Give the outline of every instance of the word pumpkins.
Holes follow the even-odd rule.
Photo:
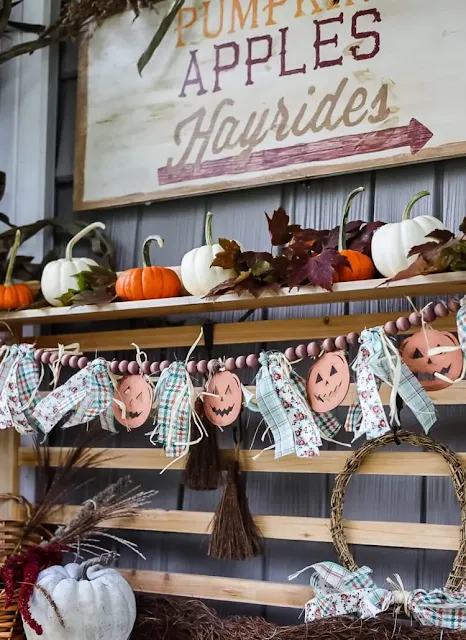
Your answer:
[[[152,389],[145,379],[142,375],[132,375],[122,378],[114,395],[113,412],[118,422],[131,430],[142,426],[148,418],[152,407],[153,395]],[[123,415],[123,406],[125,410],[125,418]]]
[[[206,388],[206,392],[214,395],[204,395],[204,410],[207,417],[212,424],[221,427],[231,425],[238,417],[242,407],[242,392],[240,380],[236,375],[226,371],[220,371],[212,376],[208,382]]]
[[[463,367],[463,354],[459,346],[458,340],[451,333],[427,328],[425,331],[420,331],[405,339],[401,345],[400,350],[401,356],[408,367],[417,378],[424,389],[428,391],[434,391],[444,389],[450,386],[452,382],[461,376]],[[428,355],[428,349],[441,348],[446,347],[446,352],[436,355]],[[439,378],[434,374],[439,374],[450,379],[451,381]]]
[[[25,622],[24,631],[28,640],[38,640],[42,638],[49,640],[128,640],[136,620],[136,606],[134,594],[130,586],[118,571],[112,568],[104,568],[89,561],[81,565],[72,563],[65,566],[52,566],[40,572],[37,582],[38,588],[34,589],[29,603],[32,617],[43,628],[43,634],[39,635]],[[65,625],[64,629],[54,609],[50,603],[50,599],[58,610]]]
[[[308,400],[312,409],[318,413],[323,413],[331,411],[340,405],[345,398],[348,392],[350,381],[350,374],[348,364],[345,355],[340,352],[334,352],[332,353],[327,353],[320,357],[312,367],[308,375],[306,388]]]

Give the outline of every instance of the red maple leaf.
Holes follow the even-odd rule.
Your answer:
[[[336,268],[340,266],[350,266],[347,258],[334,249],[329,248],[323,250],[318,256],[311,257],[307,260],[299,260],[291,265],[288,281],[290,288],[304,284],[309,284],[313,286],[319,286],[331,292]]]

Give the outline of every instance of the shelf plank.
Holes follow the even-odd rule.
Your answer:
[[[284,336],[289,336],[292,341],[319,339],[344,335],[354,331],[361,332],[364,328],[382,325],[389,321],[395,321],[400,317],[400,313],[378,314],[374,313],[343,316],[281,320],[255,321],[240,323],[220,323],[215,326],[215,345],[227,345],[283,341]],[[36,339],[25,339],[30,342],[36,342],[37,348],[56,348],[57,344],[79,343],[83,352],[133,350],[132,343],[136,343],[141,349],[191,346],[197,339],[201,330],[201,325],[186,326],[136,329],[116,331],[106,331],[43,336]],[[456,330],[456,316],[452,314],[445,318],[438,318],[435,323],[435,329],[452,331]],[[411,328],[406,334],[412,333],[419,329]],[[200,345],[205,344],[202,338]]]
[[[300,585],[275,583],[244,579],[173,573],[136,570],[120,570],[131,586],[133,590],[163,595],[232,602],[301,609],[312,596],[314,591],[309,587]]]
[[[458,550],[460,537],[459,526],[448,525],[396,522],[366,521],[344,520],[345,528],[349,544],[359,544],[371,546],[419,549]],[[153,509],[147,509],[128,519],[115,519],[102,523],[102,527],[130,530],[165,532],[203,535],[210,533],[210,527],[214,514],[209,512],[169,511]],[[266,539],[331,543],[330,520],[325,518],[257,515],[253,518]],[[47,519],[46,524],[61,524],[72,519],[78,511],[79,506],[66,506]]]
[[[445,295],[466,293],[466,271],[416,277],[386,284],[381,279],[335,284],[332,293],[318,287],[303,287],[299,290],[285,291],[281,294],[265,294],[257,299],[248,294],[240,297],[234,294],[222,296],[214,301],[189,296],[169,299],[131,302],[116,302],[106,305],[86,305],[72,308],[66,307],[35,309],[8,312],[0,315],[0,320],[12,324],[49,324],[122,319],[127,318],[144,318],[177,314],[208,313],[225,311],[283,307],[330,303],[378,300],[408,296],[433,295]]]

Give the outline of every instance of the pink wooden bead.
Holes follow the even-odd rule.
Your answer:
[[[235,358],[231,357],[230,357],[226,360],[225,365],[226,369],[229,371],[234,371],[236,368],[236,362]]]
[[[429,307],[424,310],[423,314],[425,321],[429,323],[433,322],[436,318],[436,316],[434,310],[431,305]]]
[[[46,351],[44,351],[41,356],[41,362],[44,364],[48,364],[50,361],[51,353]]]
[[[338,336],[335,340],[335,347],[339,350],[344,350],[348,347],[347,342],[346,336]]]
[[[122,374],[126,374],[128,371],[128,364],[129,364],[128,360],[124,360],[119,362],[119,372]]]
[[[352,332],[347,335],[347,341],[349,345],[354,346],[358,344],[359,340],[359,334],[355,332]]]
[[[212,359],[208,361],[207,368],[209,372],[213,372],[218,365],[218,361],[216,359]]]
[[[445,317],[449,315],[449,311],[447,307],[442,303],[440,302],[435,305],[434,310],[436,317]]]
[[[75,355],[72,355],[69,362],[69,366],[72,368],[77,368],[78,366],[79,356]]]
[[[239,369],[245,369],[246,367],[246,357],[244,356],[239,356],[236,360],[236,368]]]
[[[115,360],[110,363],[110,369],[113,374],[118,374],[119,372],[119,361]]]
[[[56,362],[58,359],[58,353],[56,352],[52,353],[51,352],[49,362],[52,363]]]
[[[307,352],[310,357],[316,357],[320,354],[321,348],[321,344],[315,341],[311,341],[307,346]]]
[[[246,363],[247,367],[252,368],[256,367],[258,364],[258,358],[257,354],[249,354],[246,359]]]
[[[295,349],[296,355],[298,359],[302,359],[307,357],[307,346],[304,344],[299,344]]]
[[[71,357],[71,355],[69,354],[64,354],[62,357],[61,362],[62,366],[68,367]]]
[[[328,338],[324,340],[322,346],[325,352],[331,352],[335,351],[335,343],[333,339],[332,338]]]
[[[149,375],[150,373],[150,366],[151,368],[150,362],[146,360],[142,364],[142,371],[145,375]]]
[[[170,364],[171,364],[170,361],[166,360],[165,360],[161,362],[160,366],[160,370],[162,371],[168,368],[169,368]]]
[[[80,357],[78,361],[78,368],[80,369],[84,369],[87,365],[89,362],[88,358],[83,356],[84,357]]]
[[[150,372],[151,374],[155,374],[159,372],[160,370],[160,363],[157,361],[150,363]]]
[[[37,349],[34,356],[35,360],[39,362],[41,361],[42,353],[43,355],[44,351],[43,349]]]
[[[411,326],[409,319],[406,317],[401,317],[397,319],[396,324],[398,330],[404,332],[409,330]]]
[[[136,375],[139,374],[140,370],[138,363],[135,361],[131,361],[128,365],[128,373],[132,375]]]
[[[285,352],[285,355],[287,359],[291,362],[295,360],[296,360],[296,352],[294,348],[292,347],[288,347]]]
[[[448,309],[452,312],[456,314],[460,307],[460,303],[456,300],[454,299],[450,299],[448,302]]]
[[[190,375],[195,375],[197,372],[197,363],[194,361],[189,361],[187,365],[187,370]]]
[[[422,323],[420,314],[416,312],[412,312],[409,316],[409,321],[412,327],[413,326],[421,326]]]
[[[207,372],[207,368],[208,364],[207,360],[202,360],[197,363],[197,371],[202,374],[206,374]]]
[[[386,323],[385,322],[384,329],[387,334],[388,335],[393,336],[397,334],[398,332],[396,322],[392,321],[390,321]]]

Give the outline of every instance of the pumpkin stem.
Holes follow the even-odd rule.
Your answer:
[[[411,219],[411,214],[413,206],[421,199],[427,196],[430,196],[430,192],[426,190],[422,190],[417,194],[409,201],[404,210],[402,221],[405,221]]]
[[[117,556],[117,554],[113,552],[109,552],[99,557],[91,559],[85,562],[80,565],[78,574],[77,579],[79,581],[84,580],[88,580],[87,572],[91,567],[99,565],[102,567],[111,566],[115,560]]]
[[[20,230],[17,230],[15,236],[13,247],[12,247],[7,269],[6,277],[4,283],[5,286],[8,287],[12,285],[12,281],[13,271],[17,253],[21,242],[21,234]]]
[[[164,246],[164,240],[158,235],[153,235],[146,238],[143,245],[143,268],[151,267],[152,266],[150,258],[150,247],[153,241],[157,242],[160,248]]]
[[[365,188],[361,186],[354,190],[348,195],[343,212],[340,223],[338,247],[339,252],[346,250],[346,236],[345,229],[347,222],[347,220],[353,200],[358,194],[363,192]]]
[[[83,229],[72,238],[71,239],[66,247],[65,258],[70,261],[72,260],[72,251],[76,243],[80,241],[84,237],[93,230],[98,228],[101,229],[106,229],[105,225],[101,222],[96,222],[91,224],[90,224]]]
[[[210,246],[213,246],[212,228],[212,221],[213,213],[209,211],[206,215],[205,226],[205,234],[206,244]]]

